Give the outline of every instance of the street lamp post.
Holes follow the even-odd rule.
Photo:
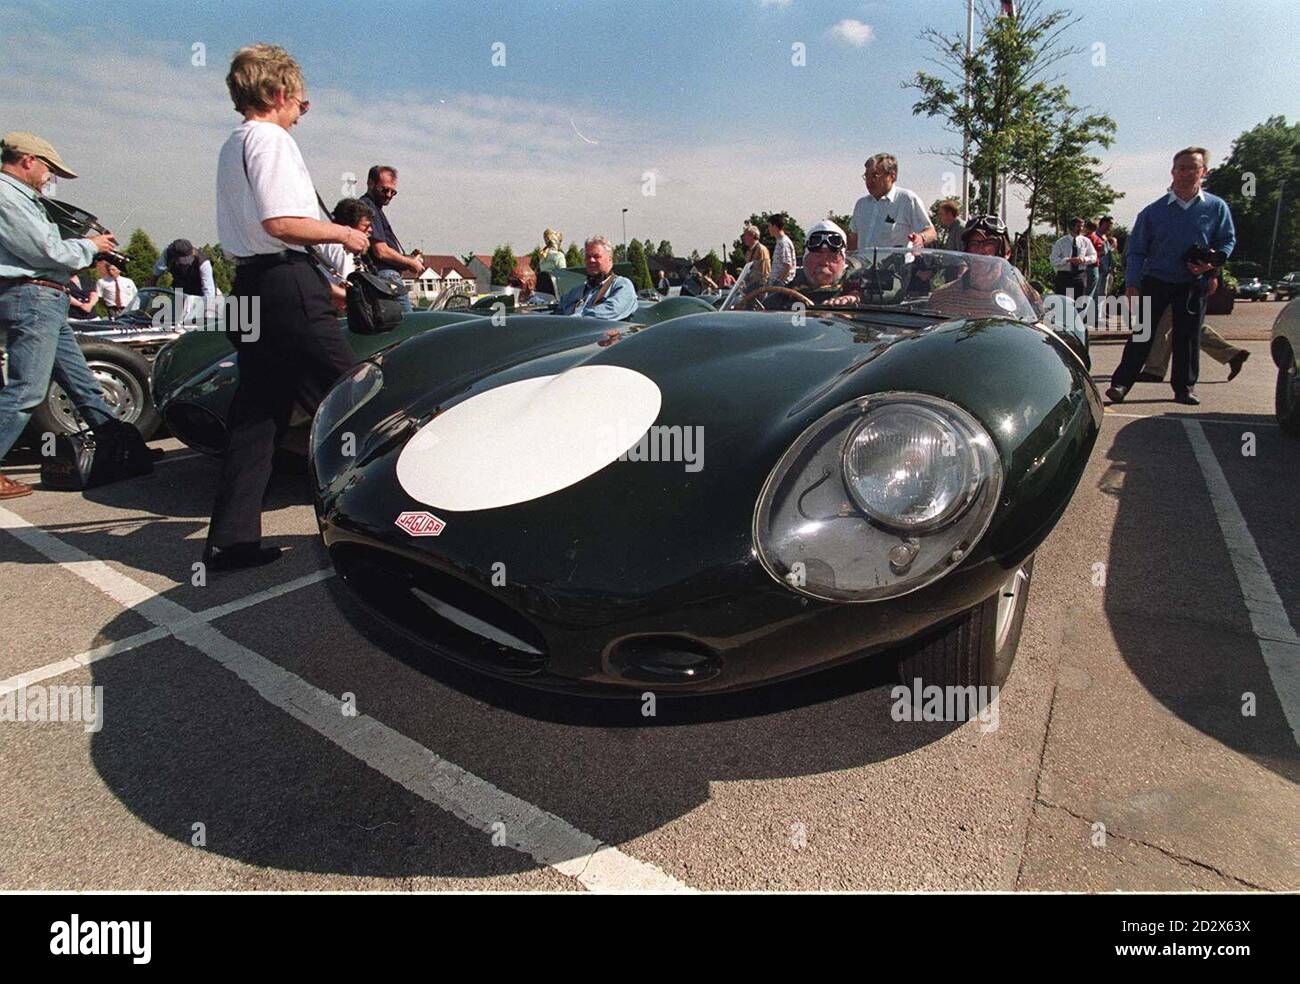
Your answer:
[[[626,254],[627,244],[626,221],[626,215],[628,211],[627,206],[621,209],[622,213],[623,237],[623,243]]]
[[[1280,182],[1278,192],[1278,201],[1275,213],[1275,219],[1271,239],[1268,266],[1266,276],[1271,278],[1273,269],[1274,255],[1284,191],[1286,182],[1284,177]]]
[[[963,127],[962,174],[962,185],[960,191],[960,200],[963,204],[964,218],[969,219],[968,195],[969,191],[969,125]],[[967,32],[966,55],[968,62],[973,53],[974,0],[967,0]],[[968,114],[971,107],[971,91],[969,69],[965,73],[964,98],[964,107]]]

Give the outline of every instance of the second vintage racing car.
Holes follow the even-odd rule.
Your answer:
[[[499,323],[451,323],[374,355],[330,391],[312,422],[310,461],[320,528],[336,569],[366,609],[445,658],[531,686],[598,695],[638,694],[647,689],[703,694],[752,686],[862,657],[891,660],[904,677],[944,685],[1000,685],[1017,647],[1035,551],[1065,511],[1098,434],[1102,407],[1086,365],[1086,337],[1058,304],[1057,324],[1010,264],[986,256],[978,281],[961,253],[879,250],[855,259],[856,271],[830,292],[802,292],[788,310],[725,310],[675,318],[647,327],[547,315],[514,315]]]

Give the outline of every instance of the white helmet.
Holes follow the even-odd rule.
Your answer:
[[[847,236],[839,225],[830,219],[823,219],[812,226],[808,231],[805,238],[805,254],[821,244],[828,243],[841,253],[845,252],[847,245]]]

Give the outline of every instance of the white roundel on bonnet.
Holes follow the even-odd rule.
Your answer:
[[[482,510],[525,502],[557,492],[599,471],[637,443],[658,416],[662,400],[658,386],[645,375],[620,366],[578,366],[563,373],[513,382],[476,395],[433,418],[408,442],[399,457],[395,474],[408,495],[431,507],[454,511]]]

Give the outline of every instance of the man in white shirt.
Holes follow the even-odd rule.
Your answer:
[[[784,214],[778,213],[770,217],[768,229],[769,233],[775,240],[771,256],[771,272],[768,283],[772,285],[784,286],[794,278],[796,265],[795,249],[790,237],[784,233],[784,228],[787,220]]]
[[[261,510],[277,439],[296,404],[313,414],[324,395],[357,360],[338,327],[328,281],[306,250],[319,244],[339,243],[352,254],[369,249],[369,237],[359,230],[334,223],[321,211],[309,172],[289,131],[310,108],[300,67],[284,49],[260,43],[237,51],[226,81],[235,107],[245,118],[220,149],[217,178],[217,231],[224,249],[235,258],[236,269],[226,330],[239,355],[239,382],[229,415],[229,434],[203,562],[213,571],[264,565],[278,558],[281,549],[261,546]]]
[[[101,261],[96,265],[101,275],[95,287],[111,317],[120,314],[135,298],[138,292],[137,287],[132,279],[124,275],[116,265],[106,261]]]
[[[1056,241],[1051,250],[1050,260],[1056,275],[1053,290],[1058,294],[1080,298],[1086,296],[1087,268],[1097,262],[1096,250],[1084,232],[1084,221],[1080,218],[1073,218],[1069,225],[1070,232]]]
[[[937,236],[926,207],[920,197],[910,190],[897,186],[898,162],[892,154],[877,154],[866,160],[864,167],[864,181],[869,192],[855,203],[848,238],[849,251],[871,246],[892,247],[925,247],[933,244]]]

